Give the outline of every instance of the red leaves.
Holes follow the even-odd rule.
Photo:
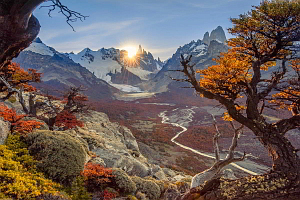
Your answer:
[[[65,130],[73,128],[77,126],[82,127],[84,123],[78,120],[77,120],[76,116],[70,112],[66,110],[64,110],[58,114],[57,115],[55,121],[55,125],[59,127],[61,127]]]
[[[4,103],[0,103],[0,117],[3,117],[5,121],[9,121],[10,123],[14,123],[18,121],[24,117],[26,115],[21,115],[17,114],[15,110],[13,109],[8,108]]]
[[[19,133],[23,135],[27,135],[26,134],[33,131],[33,129],[37,128],[41,128],[40,127],[43,123],[33,120],[27,120],[29,121],[21,120],[17,122],[12,124],[12,125],[16,126],[14,127],[14,131]]]
[[[18,115],[14,109],[11,109],[6,106],[2,103],[1,105],[0,103],[0,117],[3,117],[5,121],[9,121],[10,122],[12,126],[12,130],[15,132],[17,132],[20,134],[25,135],[28,133],[34,131],[32,130],[36,128],[40,128],[40,127],[43,123],[35,121],[36,120],[22,120],[26,115],[19,114]]]
[[[35,91],[36,89],[32,86],[28,85],[28,83],[33,82],[40,82],[41,80],[41,73],[37,73],[37,70],[33,69],[28,69],[28,71],[26,71],[19,66],[19,64],[15,63],[11,63],[11,64],[1,69],[0,74],[3,77],[8,81],[8,83],[14,87],[18,88],[23,87],[24,89],[24,91]],[[1,85],[0,83],[0,91],[4,91],[7,89],[5,85]]]
[[[84,169],[81,173],[81,174],[85,179],[85,183],[88,189],[92,190],[97,189],[101,189],[106,183],[110,182],[110,177],[113,177],[111,169],[107,168],[104,167],[99,164],[88,163],[86,164],[85,165]]]

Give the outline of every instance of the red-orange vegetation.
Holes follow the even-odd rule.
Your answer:
[[[15,109],[8,108],[4,103],[0,103],[0,117],[4,117],[2,118],[6,121],[9,121],[10,123],[14,123],[18,121],[24,117],[26,115],[23,115],[17,114]]]
[[[33,120],[29,120],[27,121],[23,120],[19,120],[19,121],[13,124],[11,124],[15,126],[13,130],[15,131],[13,132],[17,132],[22,135],[26,135],[26,134],[31,132],[35,129],[36,129],[40,128],[43,123]]]
[[[73,128],[77,126],[82,127],[83,127],[83,122],[79,121],[76,117],[75,115],[70,112],[66,110],[65,110],[57,114],[55,121],[55,125],[59,127],[61,127],[65,130]]]
[[[81,173],[81,174],[85,179],[85,183],[89,191],[90,190],[97,190],[102,189],[105,185],[106,183],[110,182],[110,178],[114,176],[112,174],[112,169],[103,167],[100,164],[88,163],[86,165],[85,163],[84,169]]]
[[[24,91],[29,91],[27,92],[36,91],[36,90],[37,89],[32,86],[28,84],[31,82],[40,82],[41,80],[41,73],[38,73],[37,70],[33,69],[28,69],[28,71],[26,71],[22,68],[21,68],[19,64],[15,63],[10,63],[12,64],[8,65],[1,69],[0,76],[2,76],[11,86],[15,88],[19,88],[23,87]],[[0,92],[3,92],[7,90],[7,86],[1,82],[0,85]]]
[[[22,120],[26,115],[21,114],[17,114],[15,109],[8,108],[4,103],[1,103],[0,106],[0,117],[3,117],[4,120],[10,122],[12,127],[11,130],[20,134],[25,135],[28,133],[34,131],[32,130],[36,128],[40,128],[40,127],[43,123],[33,120]]]

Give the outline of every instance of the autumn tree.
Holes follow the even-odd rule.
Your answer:
[[[288,131],[300,128],[300,116],[299,112],[300,104],[300,89],[299,85],[300,79],[299,65],[300,17],[300,0],[264,0],[249,12],[232,19],[233,27],[228,31],[236,37],[229,40],[228,44],[231,48],[227,53],[223,53],[215,60],[217,64],[203,70],[195,70],[191,62],[191,57],[186,58],[182,57],[181,63],[183,67],[181,71],[186,75],[186,79],[199,94],[203,97],[216,100],[227,109],[226,120],[234,120],[248,128],[255,134],[257,138],[268,151],[273,161],[272,170],[264,175],[247,177],[232,181],[218,179],[209,183],[211,187],[204,191],[199,188],[194,188],[181,199],[191,199],[200,195],[202,199],[279,199],[299,199],[300,193],[300,160],[297,150],[287,138]],[[292,111],[291,115],[272,123],[266,119],[266,111],[271,108],[284,109]],[[200,80],[196,79],[196,74],[200,74]]]

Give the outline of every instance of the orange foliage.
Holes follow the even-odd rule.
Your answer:
[[[61,127],[65,130],[73,128],[77,126],[82,127],[84,123],[78,120],[77,120],[76,116],[70,112],[66,110],[64,110],[58,114],[57,115],[55,119],[55,125],[59,127]]]
[[[88,190],[101,189],[106,183],[110,182],[110,177],[113,177],[112,173],[112,169],[103,167],[100,164],[86,163],[84,169],[81,173],[81,174],[85,179],[85,183],[88,189]]]
[[[21,115],[16,113],[16,110],[8,108],[4,103],[0,103],[0,117],[3,117],[5,121],[9,121],[10,123],[14,123],[18,121],[24,117],[26,115]]]
[[[43,123],[33,120],[23,121],[25,120],[21,120],[17,122],[13,124],[11,124],[15,126],[14,129],[14,131],[19,133],[23,135],[27,135],[25,134],[29,133],[33,131],[33,129],[40,128]]]
[[[14,109],[9,108],[2,103],[0,105],[0,117],[3,117],[5,121],[9,121],[11,123],[12,129],[13,131],[25,135],[28,133],[33,131],[33,129],[37,128],[41,128],[40,127],[43,123],[35,121],[36,120],[31,120],[25,121],[27,120],[22,120],[26,115],[19,114],[18,115]]]
[[[37,89],[30,85],[28,85],[28,83],[33,82],[40,82],[41,80],[41,73],[37,73],[37,70],[33,69],[28,69],[28,71],[26,71],[22,68],[21,68],[19,64],[15,63],[11,63],[11,64],[1,69],[0,74],[1,76],[5,78],[12,87],[18,88],[23,87],[25,92],[26,91],[30,92],[33,91],[37,91],[35,90]],[[7,87],[3,84],[1,82],[0,87],[0,91],[3,92],[7,90]]]

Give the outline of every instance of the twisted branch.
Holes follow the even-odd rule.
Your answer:
[[[75,22],[78,20],[82,21],[86,19],[89,16],[82,15],[81,13],[71,10],[66,6],[61,3],[60,0],[48,0],[51,1],[53,3],[52,5],[42,6],[39,8],[49,8],[48,14],[50,18],[51,17],[51,13],[57,8],[59,10],[58,12],[63,14],[66,18],[66,22],[72,29],[75,33],[75,31],[74,27],[69,23],[74,22]]]

